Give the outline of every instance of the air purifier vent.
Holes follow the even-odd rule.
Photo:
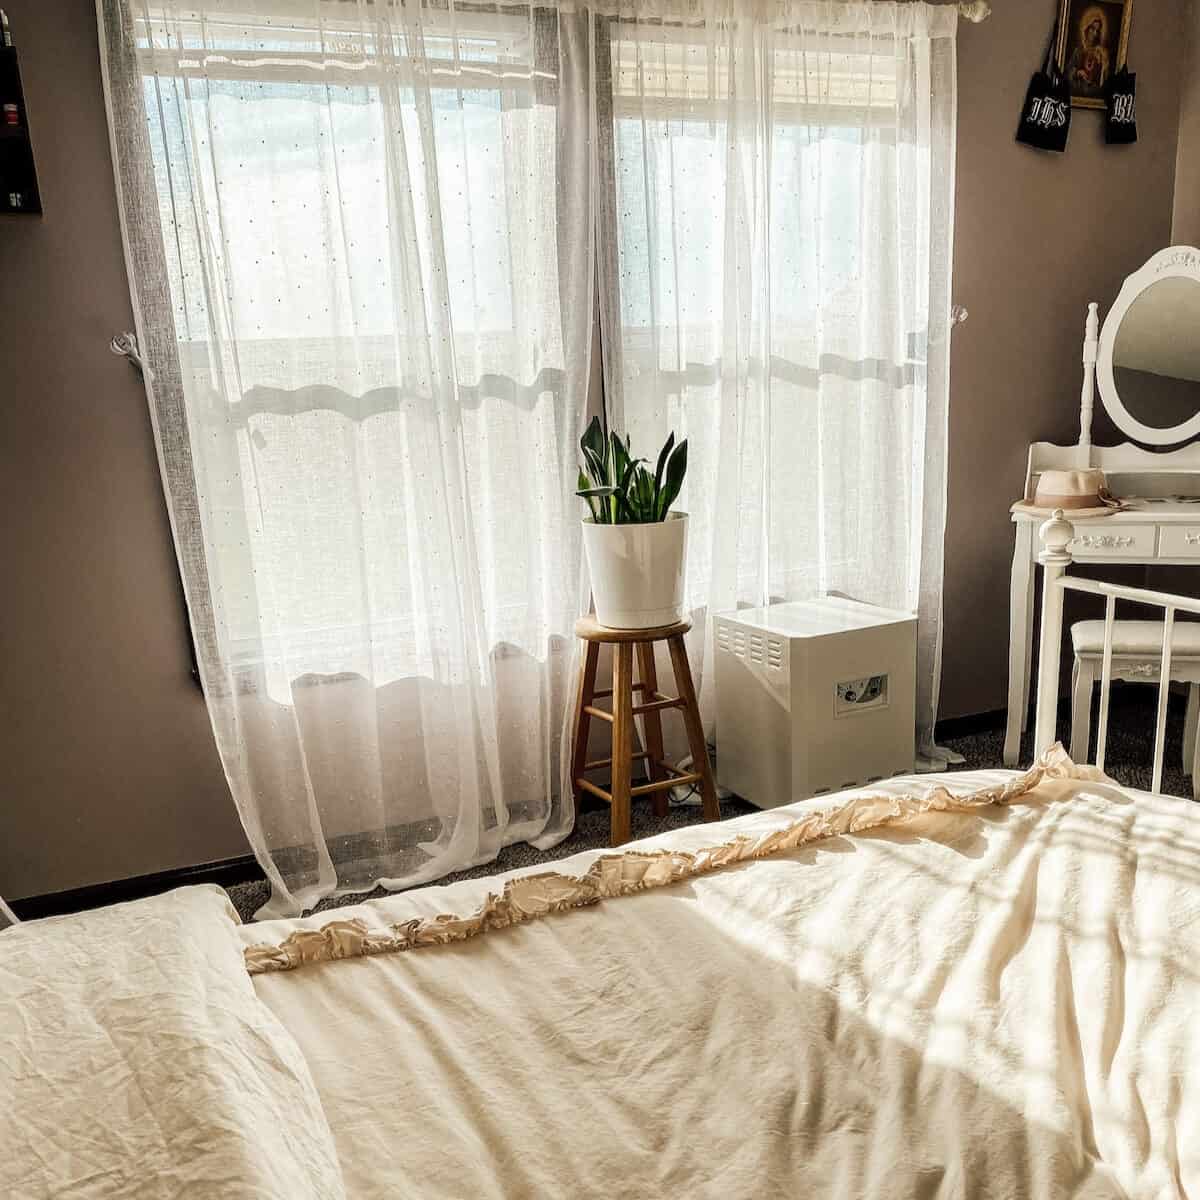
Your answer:
[[[768,667],[776,670],[781,669],[783,661],[783,646],[782,642],[774,638],[768,638],[766,642],[766,662]]]

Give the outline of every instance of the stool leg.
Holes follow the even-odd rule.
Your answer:
[[[664,749],[661,712],[644,713],[642,717],[645,734],[645,747],[647,754],[647,770],[650,781],[654,782],[667,778],[667,773],[661,765],[664,755]],[[643,701],[653,701],[658,688],[653,642],[640,642],[637,646],[641,682],[645,685],[642,695]],[[667,792],[661,791],[652,794],[653,810],[658,817],[666,816],[669,808]]]
[[[1089,661],[1076,658],[1073,672],[1071,740],[1070,757],[1078,764],[1086,763],[1090,744],[1090,725],[1091,707],[1094,684],[1094,665]]]
[[[631,835],[631,786],[633,715],[633,644],[622,641],[615,646],[613,681],[613,712],[611,768],[611,841],[614,846],[629,842]]]
[[[706,819],[714,821],[721,819],[715,783],[713,778],[685,645],[681,634],[668,638],[668,644],[679,697],[685,702],[682,711],[693,760],[692,770],[701,775],[701,792],[703,800],[703,813]]]
[[[581,667],[575,719],[571,776],[577,812],[583,800],[583,792],[578,782],[585,774],[591,718],[585,711],[586,706],[593,705],[599,653],[599,643],[588,641],[585,645],[583,663]]]
[[[1198,705],[1200,705],[1200,684],[1194,683],[1188,683],[1188,695],[1185,719],[1183,753],[1183,769],[1186,773],[1191,770],[1196,748],[1198,717]]]

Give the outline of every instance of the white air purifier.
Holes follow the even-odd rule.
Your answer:
[[[913,772],[915,752],[915,683],[917,622],[914,615],[838,596],[720,614],[715,617],[716,765],[719,785],[763,809],[825,793],[860,786],[894,775]]]

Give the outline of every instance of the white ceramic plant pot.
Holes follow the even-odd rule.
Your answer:
[[[651,628],[678,622],[683,615],[688,519],[687,513],[671,512],[666,521],[643,524],[609,525],[583,521],[584,540],[597,619],[601,624],[613,628],[632,629]]]

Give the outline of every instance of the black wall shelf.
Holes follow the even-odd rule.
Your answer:
[[[18,64],[17,51],[13,48],[0,46],[0,214],[38,214],[42,212],[27,113]]]

